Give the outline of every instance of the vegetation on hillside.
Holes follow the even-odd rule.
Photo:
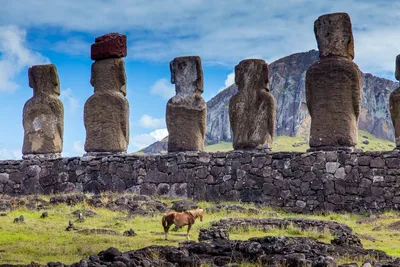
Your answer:
[[[305,152],[309,148],[308,141],[306,136],[288,137],[290,136],[279,136],[273,139],[272,152]],[[393,150],[395,147],[395,143],[384,139],[380,139],[366,131],[359,131],[359,140],[357,148],[362,149],[364,151],[384,151]],[[211,145],[205,147],[205,151],[210,152],[214,152],[221,151],[219,152],[229,151],[233,150],[232,143],[228,142],[221,142],[217,144]]]

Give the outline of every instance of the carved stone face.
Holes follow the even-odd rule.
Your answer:
[[[56,66],[52,64],[47,64],[43,65],[35,65],[28,69],[29,86],[34,89],[34,94],[41,93],[47,94],[51,95],[53,94],[60,95],[59,78],[57,72]]]
[[[123,59],[119,58],[111,58],[97,61],[92,64],[91,74],[91,78],[90,83],[95,89],[95,91],[117,91],[121,92],[126,97],[126,75],[124,63]]]
[[[238,87],[239,90],[246,88],[248,90],[264,88],[269,91],[269,87],[268,64],[264,60],[258,59],[247,59],[242,61],[237,65],[235,67],[235,83]]]
[[[195,56],[189,56],[185,57],[179,57],[170,62],[171,79],[171,83],[175,84],[176,94],[181,94],[190,95],[194,94],[198,92],[202,93],[204,91],[203,86],[203,75],[201,61],[199,57]]]
[[[338,56],[345,57],[350,59],[354,59],[354,41],[352,31],[352,26],[350,18],[347,13],[334,13],[321,16],[315,21],[314,26],[314,32],[317,40],[320,57],[333,56]]]

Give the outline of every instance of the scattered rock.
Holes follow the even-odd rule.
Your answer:
[[[123,234],[125,236],[136,236],[137,235],[135,231],[131,228],[130,229],[125,231]]]
[[[337,264],[333,257],[327,256],[320,256],[316,259],[318,260],[313,261],[311,267],[337,267]]]
[[[227,229],[226,228],[218,227],[213,227],[209,228],[204,228],[200,229],[198,241],[210,241],[222,239],[223,240],[229,240],[229,233]]]
[[[190,210],[199,208],[197,204],[187,200],[180,200],[178,201],[174,201],[172,205],[171,209],[177,212],[183,212],[187,210]]]
[[[357,247],[362,248],[361,240],[356,236],[355,235],[344,232],[339,232],[341,233],[337,233],[336,237],[331,241],[331,245],[332,244],[345,247]]]
[[[12,222],[17,223],[24,223],[25,221],[24,222],[24,217],[25,216],[21,215],[17,218],[14,218],[14,221]]]
[[[122,253],[116,248],[111,247],[105,251],[100,252],[98,255],[101,258],[99,259],[107,262],[111,262],[113,261],[115,257],[120,256]]]
[[[84,218],[82,213],[79,213],[77,221],[80,222],[84,222]]]
[[[217,227],[225,227],[231,230],[243,229],[244,230],[249,229],[250,226],[254,228],[264,229],[268,229],[267,227],[273,228],[286,229],[291,225],[298,228],[302,230],[313,229],[320,231],[328,230],[330,232],[335,235],[343,233],[350,238],[357,239],[352,233],[352,229],[348,226],[344,224],[339,223],[332,221],[318,220],[286,218],[285,219],[269,218],[256,219],[248,218],[230,218],[228,219],[222,219],[216,222],[212,222],[212,226]]]
[[[67,228],[66,227],[66,231],[78,230],[76,229],[78,228],[76,228],[71,220],[69,220],[69,224]]]
[[[340,267],[358,267],[358,264],[356,263],[350,263],[348,264],[344,264],[337,266]]]
[[[48,212],[43,212],[40,218],[45,219],[43,218],[48,218],[49,214],[48,216]]]
[[[369,266],[386,266],[399,267],[398,262],[383,252],[374,250],[365,250],[361,248],[352,246],[346,247],[322,243],[312,238],[304,237],[276,237],[269,236],[260,238],[252,238],[246,241],[221,239],[217,239],[204,242],[183,242],[179,243],[179,247],[169,246],[160,246],[156,245],[143,248],[138,250],[122,252],[115,248],[110,248],[77,263],[72,264],[73,267],[84,266],[110,266],[114,267],[137,266],[166,266],[170,267],[177,266],[194,266],[198,267],[202,265],[217,266],[234,266],[243,263],[265,266],[277,266],[300,267],[310,266],[315,267],[335,267],[337,266],[333,258],[343,257],[345,255],[358,260],[366,258],[379,258],[379,262],[374,262]],[[47,267],[59,267],[64,266],[62,263],[48,263]],[[347,267],[358,267],[352,263],[340,266]]]
[[[369,143],[369,141],[368,140],[364,140],[363,142],[362,140],[362,143],[368,145]]]
[[[84,209],[82,210],[77,210],[71,213],[72,215],[78,217],[78,219],[80,215],[84,216],[85,217],[93,217],[97,215],[98,214],[93,211],[89,209]]]
[[[59,204],[66,204],[70,206],[73,206],[83,202],[87,199],[85,195],[83,194],[72,194],[74,195],[59,196],[55,196],[50,199],[50,203],[54,205]]]

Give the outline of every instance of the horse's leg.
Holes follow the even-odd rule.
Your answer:
[[[165,240],[168,240],[168,233],[170,226],[171,228],[172,223],[169,223],[168,221],[167,226],[164,227],[165,236]]]
[[[190,240],[189,236],[189,232],[191,228],[192,224],[188,224],[187,233],[187,240]]]

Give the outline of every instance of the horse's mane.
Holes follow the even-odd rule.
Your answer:
[[[196,218],[197,216],[198,218],[198,216],[203,214],[203,209],[196,209],[194,210],[190,210],[186,211],[189,212],[192,216]]]

